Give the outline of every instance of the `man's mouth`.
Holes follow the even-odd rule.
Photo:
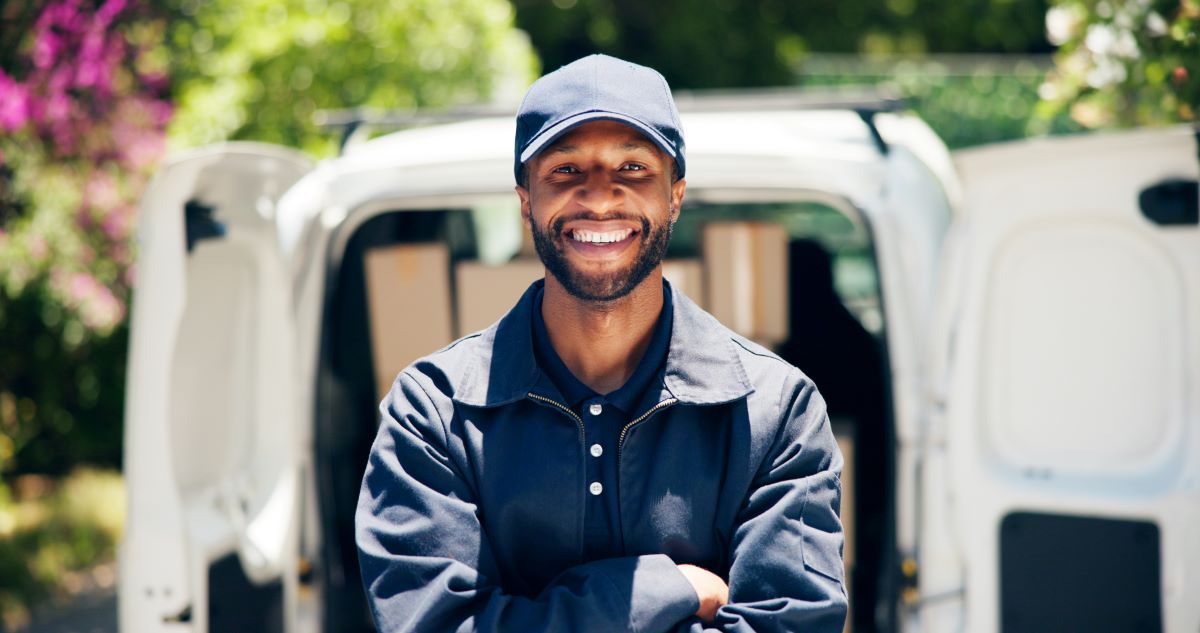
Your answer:
[[[576,241],[587,244],[609,244],[623,241],[629,238],[635,231],[630,228],[608,231],[599,231],[580,229],[577,228],[569,232],[570,238]]]

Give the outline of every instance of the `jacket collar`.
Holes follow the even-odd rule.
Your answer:
[[[664,390],[683,403],[702,405],[720,404],[741,398],[753,392],[729,331],[713,317],[664,280],[672,294],[674,309],[671,337],[663,376]],[[536,294],[545,282],[539,279],[531,285],[507,314],[480,334],[472,356],[458,376],[454,390],[454,401],[474,407],[495,407],[523,399],[542,377],[534,356],[532,344],[532,311]]]

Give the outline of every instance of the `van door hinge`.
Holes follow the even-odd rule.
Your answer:
[[[916,559],[912,557],[905,557],[902,561],[900,567],[900,595],[902,603],[906,606],[911,607],[916,606],[920,599],[919,586],[918,565]]]

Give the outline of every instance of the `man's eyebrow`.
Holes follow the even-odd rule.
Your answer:
[[[622,149],[627,150],[643,149],[647,150],[654,151],[655,147],[647,141],[635,140],[630,140],[622,145]]]
[[[547,149],[545,153],[574,153],[579,151],[579,148],[575,145],[565,143],[561,144],[556,144]]]

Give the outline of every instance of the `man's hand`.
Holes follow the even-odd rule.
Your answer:
[[[719,576],[705,569],[689,564],[676,565],[679,570],[691,584],[699,598],[700,606],[695,615],[706,622],[711,621],[715,616],[717,610],[728,602],[728,586]]]

